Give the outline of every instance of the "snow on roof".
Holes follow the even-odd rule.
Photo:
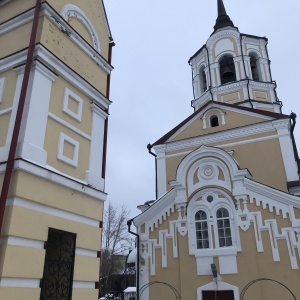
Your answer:
[[[129,255],[127,260],[127,264],[129,264],[136,263],[137,253],[137,248],[136,248],[132,250]]]
[[[125,289],[124,292],[124,293],[135,292],[136,292],[136,287],[129,287]]]

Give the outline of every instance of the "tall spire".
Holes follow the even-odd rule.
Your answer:
[[[216,23],[214,27],[215,32],[216,30],[227,26],[234,27],[234,25],[233,23],[227,14],[225,8],[224,4],[222,0],[218,0],[218,18],[216,19]]]

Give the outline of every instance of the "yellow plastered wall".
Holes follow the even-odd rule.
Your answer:
[[[9,300],[23,299],[38,300],[40,299],[40,289],[26,288],[16,288],[4,287],[0,287],[0,294],[2,299]]]
[[[16,5],[16,1],[10,1],[6,4],[2,6],[1,5],[0,24],[24,12],[31,8],[33,8],[36,4],[36,0],[27,0],[25,1],[18,1],[18,5]]]
[[[242,247],[242,251],[238,253],[237,258],[238,274],[229,275],[221,274],[222,281],[238,287],[240,293],[247,284],[253,280],[261,278],[269,278],[280,282],[288,286],[294,293],[297,299],[300,297],[300,291],[298,287],[300,278],[299,270],[292,270],[286,240],[277,240],[280,256],[280,262],[274,262],[271,247],[269,233],[266,231],[262,231],[262,240],[264,248],[264,252],[257,252],[253,223],[246,232],[239,230]],[[170,284],[180,293],[182,299],[196,299],[196,289],[213,281],[212,275],[202,276],[197,275],[195,256],[188,253],[188,235],[183,237],[177,233],[178,248],[179,258],[173,258],[172,246],[171,240],[167,240],[167,268],[161,268],[161,249],[155,250],[156,260],[156,275],[151,276],[149,271],[149,282],[158,281]],[[270,282],[262,282],[249,289],[244,299],[257,299],[261,300],[272,299],[292,299],[290,294],[280,285]],[[287,226],[291,227],[291,222],[287,219],[283,219],[281,215],[279,216],[253,204],[248,204],[249,211],[262,211],[263,220],[276,219],[279,230]],[[163,296],[163,299],[170,299],[174,296],[166,285],[154,285],[150,287],[150,300],[159,299]],[[154,239],[158,241],[159,231],[169,228],[169,221],[176,219],[175,213],[160,225],[150,234],[149,238]],[[219,270],[218,258],[214,258],[214,262]],[[299,257],[297,262],[300,264]],[[185,284],[180,285],[180,282]]]
[[[98,90],[105,94],[106,90],[106,86],[107,76],[105,72],[97,65],[95,61],[85,54],[85,52],[75,45],[73,41],[50,21],[47,17],[43,17],[42,24],[42,30],[40,42],[44,46],[51,52],[55,54],[58,58],[72,69]]]
[[[102,220],[103,210],[103,200],[86,195],[83,189],[82,193],[52,182],[33,175],[31,174],[20,171],[15,174],[11,183],[11,189],[9,195],[10,197],[14,196],[29,200],[46,205],[84,216],[98,220]]]
[[[100,230],[99,228],[88,225],[48,214],[15,206],[12,210],[9,206],[5,213],[11,214],[11,221],[8,229],[6,225],[3,229],[3,234],[42,241],[46,241],[48,236],[48,229],[53,228],[77,234],[76,245],[81,248],[97,251],[99,250],[100,240]]]
[[[84,12],[84,13],[92,24],[96,31],[100,42],[101,48],[101,54],[104,58],[108,59],[108,51],[110,40],[107,34],[106,24],[104,12],[100,4],[100,1],[96,0],[89,0],[89,5],[86,5],[86,3],[80,0],[70,0],[72,1],[64,0],[50,0],[46,1],[57,11],[60,12],[63,7],[68,4],[72,4],[76,6]],[[84,34],[83,38],[85,38],[86,34],[83,29],[80,25],[73,22],[75,20],[70,20],[70,26],[74,25],[75,30],[79,28],[79,33]],[[88,43],[90,41],[87,39]]]
[[[38,278],[36,279],[42,278],[43,274],[43,267],[45,254],[45,250],[41,249],[37,249],[25,247],[7,245],[5,253],[5,259],[2,272],[2,277],[15,278],[13,277],[22,278]]]
[[[17,79],[17,75],[15,71],[11,69],[7,71],[1,73],[0,78],[4,78],[6,79],[5,82],[4,92],[2,97],[2,101],[0,104],[0,110],[2,110],[7,109],[12,107],[15,94],[16,85]],[[1,36],[0,39],[1,41]]]
[[[266,119],[259,117],[248,116],[244,114],[239,113],[226,110],[222,110],[225,114],[225,125],[222,125],[222,119],[220,115],[220,110],[212,109],[209,110],[206,116],[206,128],[203,128],[203,121],[200,116],[188,126],[177,135],[172,141],[177,141],[182,139],[194,137],[212,133],[216,133],[222,131],[241,127],[254,124],[258,124],[266,121]],[[219,119],[219,126],[211,128],[209,122],[211,115],[217,115]]]
[[[80,180],[85,180],[86,171],[90,168],[89,167],[90,141],[66,127],[62,127],[59,123],[49,118],[48,119],[46,132],[46,136],[44,144],[44,148],[47,153],[47,164],[51,166],[57,170]],[[68,164],[58,159],[59,140],[61,132],[65,134],[73,139],[79,143],[79,147],[78,166],[73,166]]]
[[[249,137],[232,139],[222,142],[207,144],[207,146],[219,147],[224,149],[226,151],[234,151],[233,157],[238,163],[240,168],[248,168],[254,180],[283,191],[287,191],[286,181],[287,181],[281,150],[278,138],[273,137],[277,135],[277,131],[253,135]],[[178,156],[170,157],[166,159],[166,166],[167,174],[166,179],[168,190],[170,189],[168,182],[175,179],[178,166],[186,154]],[[197,130],[200,137],[203,133],[202,122],[198,118],[187,128],[178,135],[174,140],[187,138],[189,136],[197,136]],[[207,129],[207,133],[218,132],[227,128],[227,123],[226,126],[220,126]],[[181,153],[194,150],[194,148],[189,148],[178,151],[169,153],[170,154]],[[236,119],[238,123],[238,114],[233,114],[233,117],[228,118],[228,120]],[[253,140],[255,139],[266,139],[261,141],[247,142],[249,140]],[[230,146],[233,143],[241,143],[243,144]],[[234,125],[230,122],[228,125],[229,128]],[[245,124],[250,121],[246,119],[243,124]]]
[[[65,79],[59,76],[54,82],[52,87],[49,108],[49,112],[53,114],[62,120],[66,122],[77,129],[88,135],[92,134],[91,133],[92,112],[91,107],[91,99],[89,98],[78,89],[72,85]],[[64,96],[66,89],[70,90],[71,92],[75,94],[83,100],[82,109],[82,117],[81,121],[76,120],[68,114],[63,111],[63,106]],[[70,99],[70,103],[68,108],[71,110],[75,110],[77,108],[76,101]],[[73,104],[73,107],[69,106]]]

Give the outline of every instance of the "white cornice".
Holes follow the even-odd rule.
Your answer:
[[[44,179],[45,180],[50,181],[54,183],[74,190],[81,193],[97,199],[100,201],[106,201],[107,196],[104,192],[100,191],[88,186],[87,182],[68,176],[62,173],[48,165],[44,168],[26,161],[20,160],[16,160],[14,166],[16,170],[21,170],[25,172],[29,173]],[[5,164],[0,165],[0,172],[5,172]]]
[[[46,66],[53,72],[60,74],[64,78],[76,87],[92,100],[96,102],[101,107],[106,110],[110,106],[111,101],[106,98],[103,94],[96,89],[80,76],[65,64],[59,60],[48,50],[42,45],[38,43],[35,50],[35,58],[42,62]],[[20,52],[14,54],[10,56],[4,58],[0,60],[0,72],[10,69],[25,63],[27,58],[27,49]]]
[[[101,55],[96,49],[95,49],[76,32],[62,17],[61,15],[54,10],[45,2],[42,5],[42,9],[41,16],[47,16],[52,23],[56,26],[62,31],[67,34],[69,38],[91,58],[106,74],[110,74],[113,68]],[[5,22],[0,25],[0,35],[10,31],[27,23],[33,20],[34,12],[34,8]]]
[[[168,214],[169,216],[170,210],[174,209],[174,201],[176,194],[175,190],[173,188],[172,190],[168,192],[165,194],[153,204],[145,211],[136,217],[134,219],[134,225],[138,227],[138,226],[142,225],[145,220],[147,220],[147,226],[153,228],[155,224],[156,226],[158,225],[158,221],[162,222],[162,218],[167,218],[166,214]]]
[[[219,143],[228,140],[248,137],[253,135],[271,132],[275,130],[279,126],[282,128],[289,128],[289,119],[282,120],[275,121],[276,128],[272,122],[263,122],[258,124],[245,126],[240,128],[236,128],[228,130],[196,137],[172,142],[168,142],[162,145],[155,146],[153,147],[156,153],[157,154],[162,153],[166,153],[172,151],[182,150],[188,148],[198,147],[202,145],[205,145],[213,143]]]
[[[300,197],[289,194],[275,189],[252,180],[248,179],[249,178],[244,178],[244,183],[247,190],[258,193],[261,196],[263,196],[274,201],[276,201],[286,205],[290,205],[296,208],[300,209]]]

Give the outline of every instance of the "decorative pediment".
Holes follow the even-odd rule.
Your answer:
[[[222,187],[233,193],[240,193],[242,189],[242,181],[244,177],[250,177],[251,175],[247,169],[240,170],[235,160],[225,151],[221,149],[213,147],[208,147],[204,145],[192,152],[183,159],[178,167],[175,181],[170,182],[171,187],[178,188],[179,186],[186,187],[188,197],[194,192],[199,189],[206,186],[217,186]]]

